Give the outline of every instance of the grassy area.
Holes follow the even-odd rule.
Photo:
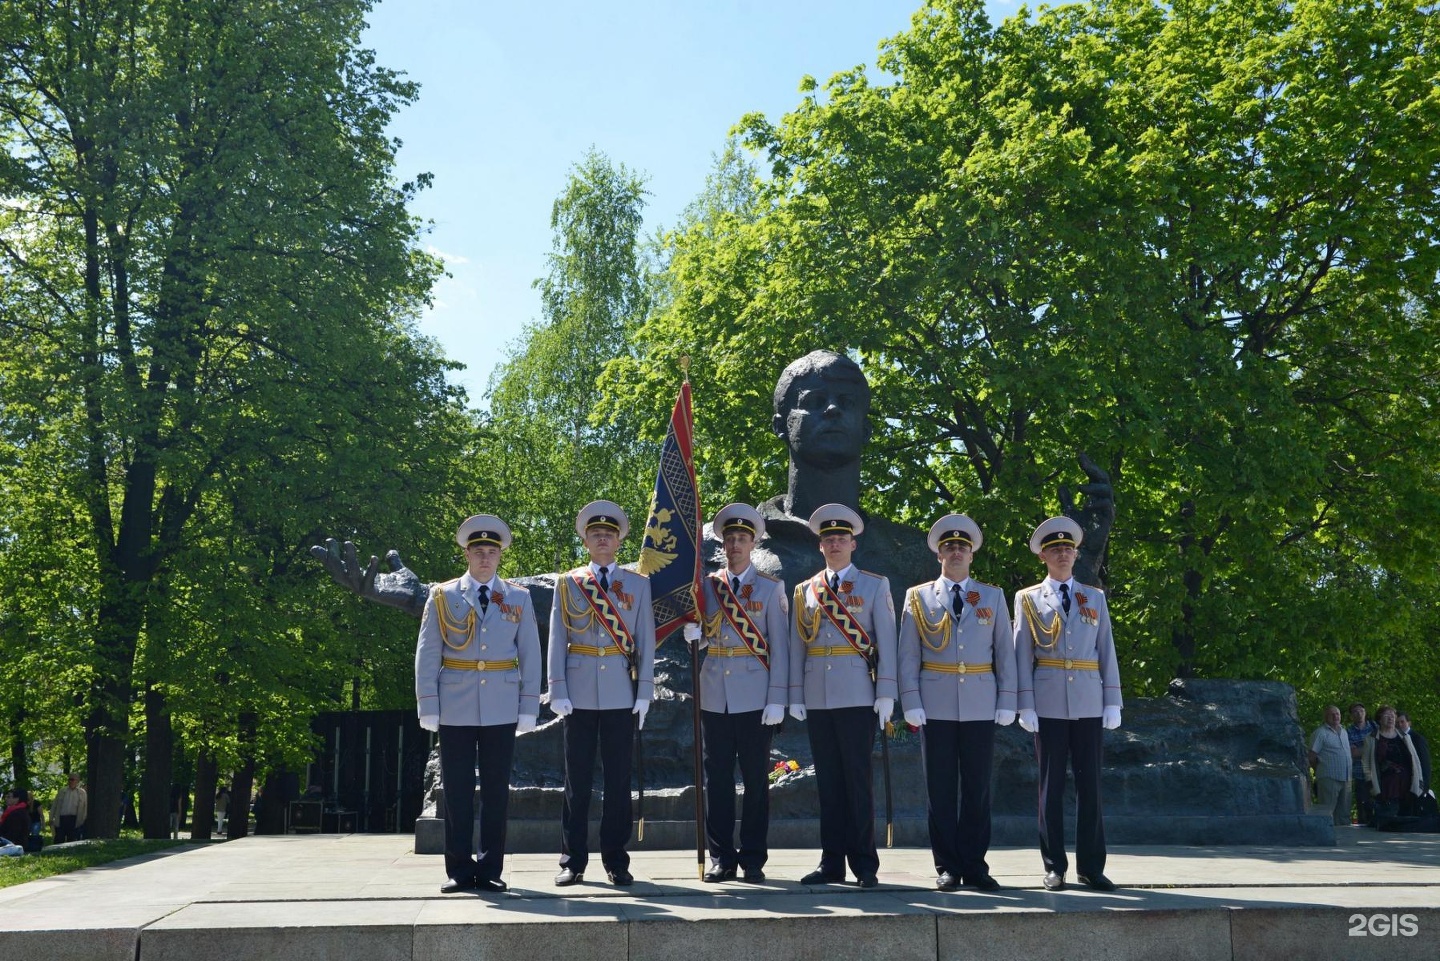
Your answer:
[[[0,888],[6,887],[102,864],[177,847],[191,843],[183,840],[144,840],[137,837],[124,837],[114,840],[92,840],[73,847],[48,848],[38,854],[0,858]]]

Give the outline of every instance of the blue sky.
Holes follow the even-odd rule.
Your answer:
[[[808,73],[821,81],[860,64],[873,68],[880,41],[906,30],[921,0],[542,0],[530,3],[477,2],[473,0],[379,0],[362,41],[385,67],[402,71],[421,85],[419,100],[396,116],[390,132],[403,141],[395,173],[402,181],[428,171],[435,181],[411,209],[434,225],[425,243],[444,258],[451,276],[436,285],[434,306],[421,320],[421,332],[437,339],[450,357],[468,366],[453,378],[467,388],[472,406],[481,406],[490,372],[541,310],[532,282],[544,274],[551,245],[550,210],[571,168],[592,147],[648,178],[646,233],[675,224],[680,211],[699,193],[731,126],[750,110],[777,120],[800,101],[799,82]]]

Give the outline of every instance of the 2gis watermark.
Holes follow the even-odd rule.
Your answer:
[[[1350,937],[1414,937],[1420,932],[1417,915],[1406,913],[1380,913],[1368,914],[1356,913],[1350,915],[1348,921],[1348,933]]]

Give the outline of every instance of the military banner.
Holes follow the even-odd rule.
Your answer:
[[[656,629],[657,645],[686,622],[699,620],[697,601],[702,570],[700,551],[701,524],[699,496],[693,458],[693,415],[689,380],[682,385],[674,407],[663,447],[639,561],[639,571],[650,578]]]

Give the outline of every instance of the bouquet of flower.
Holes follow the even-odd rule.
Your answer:
[[[791,759],[777,762],[769,774],[769,782],[774,783],[787,774],[798,771],[801,768],[797,761]]]

